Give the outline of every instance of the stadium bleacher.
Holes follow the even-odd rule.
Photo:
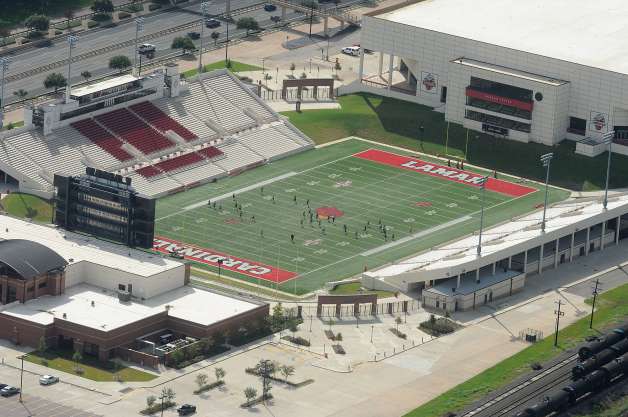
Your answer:
[[[163,135],[151,127],[127,109],[121,108],[95,117],[96,121],[100,123],[140,151],[146,155],[152,154],[174,146],[174,144]]]
[[[174,132],[186,141],[192,141],[198,138],[196,135],[163,112],[158,108],[149,102],[142,102],[129,107],[130,110],[163,133],[169,130]]]
[[[216,157],[222,155],[222,151],[212,146],[210,147],[201,149],[197,152],[192,152],[161,161],[153,165],[148,165],[135,171],[147,179],[163,173],[170,173],[179,170],[186,169],[193,165],[204,163],[208,160]]]
[[[120,161],[126,161],[134,158],[127,152],[120,147],[124,144],[121,141],[91,119],[85,119],[70,124],[83,135],[90,139],[94,143],[113,156]]]

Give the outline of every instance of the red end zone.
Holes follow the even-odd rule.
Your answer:
[[[414,158],[374,149],[370,149],[352,156],[372,161],[382,164],[388,165],[456,182],[470,185],[478,187],[483,176],[473,172],[461,170],[424,161]],[[489,178],[486,185],[487,189],[514,197],[520,197],[536,191],[536,189],[506,181],[493,178]]]
[[[284,270],[267,265],[223,254],[219,252],[204,248],[201,248],[163,237],[157,236],[154,240],[153,250],[163,253],[169,254],[174,252],[182,256],[188,260],[218,267],[218,261],[222,260],[222,268],[247,276],[277,283],[282,283],[296,277],[296,273]]]

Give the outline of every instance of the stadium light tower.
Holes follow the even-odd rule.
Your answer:
[[[607,209],[608,197],[608,193],[610,172],[611,160],[612,148],[612,144],[615,132],[614,131],[610,131],[602,135],[602,139],[603,143],[608,145],[608,156],[607,165],[606,180],[604,198],[603,203],[603,207],[605,211]]]
[[[137,71],[138,50],[138,43],[139,33],[143,31],[144,29],[144,18],[140,17],[139,17],[135,19],[136,27],[135,45],[134,56],[134,63],[133,68],[137,75],[139,75]]]
[[[66,102],[70,101],[71,89],[71,72],[72,54],[72,50],[77,44],[79,39],[78,36],[72,35],[67,36],[67,40],[69,47],[68,71],[66,90]]]
[[[541,156],[540,160],[543,166],[546,167],[545,195],[545,199],[543,209],[543,215],[542,222],[541,226],[542,232],[545,232],[546,220],[546,212],[548,201],[548,186],[549,180],[550,164],[553,157],[553,153],[548,153]]]
[[[5,74],[8,70],[10,61],[9,58],[4,57],[0,57],[0,68],[2,72],[2,77],[0,87],[0,128],[4,127],[3,126],[4,98],[4,86]]]
[[[482,243],[482,239],[484,216],[485,194],[486,183],[488,180],[488,176],[486,176],[481,179],[480,186],[482,190],[482,198],[481,209],[480,224],[479,235],[477,249],[477,253],[478,257],[481,256]]]
[[[201,26],[200,46],[199,53],[199,63],[198,72],[200,75],[203,71],[202,57],[203,53],[203,41],[205,22],[206,14],[208,14],[210,2],[202,2],[200,6],[201,6],[201,15],[202,13]]]

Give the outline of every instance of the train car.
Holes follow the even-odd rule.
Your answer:
[[[611,349],[615,350],[618,356],[620,356],[628,352],[628,338],[625,338],[625,339],[609,347],[609,349]]]
[[[600,370],[606,372],[607,382],[611,381],[618,376],[628,374],[628,353],[626,353],[620,357],[615,359],[604,365],[600,367]]]
[[[579,349],[578,354],[581,361],[583,361],[589,358],[593,355],[626,338],[626,332],[622,327],[613,330],[605,336],[597,340],[589,342],[584,345]]]
[[[603,350],[593,355],[584,361],[580,363],[572,368],[572,375],[574,379],[582,378],[586,375],[597,369],[601,366],[609,362],[619,356],[618,349],[613,349],[612,347]]]

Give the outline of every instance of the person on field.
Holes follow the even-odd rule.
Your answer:
[[[294,236],[295,238],[294,234],[291,234],[291,242],[294,243]]]

